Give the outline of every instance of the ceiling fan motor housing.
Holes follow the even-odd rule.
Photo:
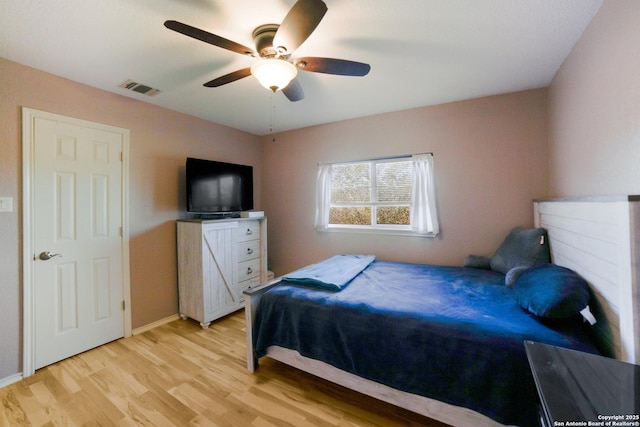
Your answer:
[[[278,30],[279,26],[278,24],[266,24],[256,28],[253,32],[253,38],[258,54],[263,58],[270,58],[275,57],[278,53],[276,49],[273,45],[273,40],[277,30]]]

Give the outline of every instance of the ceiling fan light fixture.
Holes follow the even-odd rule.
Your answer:
[[[289,62],[281,59],[270,58],[268,59],[264,59],[254,64],[251,68],[251,72],[256,78],[262,86],[274,92],[285,88],[297,75],[297,68]]]

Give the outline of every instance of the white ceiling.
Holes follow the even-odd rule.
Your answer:
[[[257,60],[213,46],[166,29],[162,24],[169,19],[177,20],[253,48],[251,35],[254,28],[265,23],[280,23],[295,1],[285,0],[0,0],[0,56],[42,70],[85,84],[260,135],[340,120],[484,96],[547,86],[581,34],[601,5],[602,0],[327,0],[328,11],[319,26],[293,56],[331,57],[369,63],[372,71],[365,77],[350,77],[301,72],[297,74],[306,95],[302,101],[292,103],[281,93],[272,94],[251,76],[218,88],[204,88],[203,83],[234,70],[250,66]],[[159,89],[160,93],[151,98],[119,87],[128,78]]]

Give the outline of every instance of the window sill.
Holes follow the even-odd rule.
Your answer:
[[[388,235],[412,237],[428,237],[432,238],[438,235],[435,233],[418,233],[408,230],[376,228],[371,227],[369,228],[364,227],[360,228],[344,227],[331,227],[326,229],[320,229],[316,228],[317,232],[338,233],[365,234],[376,235]]]

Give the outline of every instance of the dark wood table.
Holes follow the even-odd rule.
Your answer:
[[[541,423],[546,426],[566,427],[571,426],[640,426],[640,366],[605,357],[526,340],[525,347],[540,400]]]

